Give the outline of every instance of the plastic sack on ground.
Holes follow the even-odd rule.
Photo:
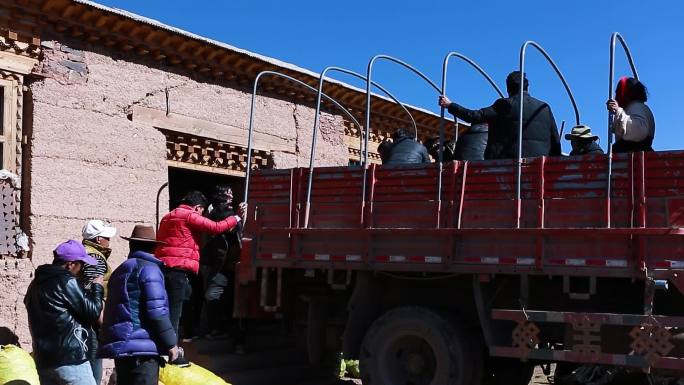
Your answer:
[[[40,385],[39,379],[34,360],[29,353],[14,345],[4,345],[0,347],[0,384],[4,384],[12,382],[19,384]]]
[[[160,367],[159,381],[166,385],[231,385],[205,368],[193,363],[189,367],[183,368],[173,365],[168,364],[161,368]]]

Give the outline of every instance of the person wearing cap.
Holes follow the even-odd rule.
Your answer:
[[[182,315],[183,302],[191,297],[191,290],[189,282],[189,274],[197,275],[199,271],[200,247],[200,240],[204,234],[216,235],[234,229],[245,215],[247,206],[244,202],[239,205],[238,215],[231,215],[220,221],[216,222],[204,217],[203,214],[208,205],[208,199],[200,191],[191,191],[185,195],[179,206],[164,216],[160,223],[157,238],[162,243],[157,247],[155,254],[165,265],[165,273],[166,286],[169,298],[170,319],[177,335],[179,330],[179,322]]]
[[[177,336],[170,321],[168,301],[162,269],[162,262],[152,254],[159,244],[152,226],[136,225],[130,237],[121,237],[129,242],[130,252],[127,259],[114,270],[110,278],[107,299],[100,335],[99,357],[114,359],[117,378],[117,383],[129,385],[157,385],[161,356],[169,355],[169,365],[190,366],[177,344]]]
[[[553,156],[561,155],[560,138],[551,108],[547,103],[532,97],[528,92],[529,84],[527,78],[522,76],[519,70],[509,73],[506,81],[508,97],[496,100],[492,106],[476,110],[471,110],[451,101],[447,96],[439,96],[438,104],[456,117],[472,124],[488,123],[488,136],[484,159],[505,159],[518,158],[519,114],[520,102],[524,105],[523,114],[522,157]],[[523,90],[523,101],[519,100],[521,86]]]
[[[572,150],[569,156],[592,154],[603,154],[603,151],[596,141],[598,140],[598,136],[592,134],[590,126],[582,125],[574,126],[570,133],[565,135],[565,139],[571,141]]]
[[[104,277],[105,298],[107,293],[107,284],[111,271],[110,267],[107,261],[111,253],[110,243],[110,239],[116,235],[117,229],[107,224],[101,220],[90,220],[82,227],[83,244],[87,253],[97,261],[97,265],[85,265],[81,275],[81,279],[86,289],[90,289],[94,279],[100,276]],[[96,383],[100,384],[102,377],[102,360],[96,358],[97,348],[97,336],[101,317],[96,324],[92,325],[92,330],[88,341],[89,351],[89,357]]]
[[[28,315],[29,328],[32,338],[34,356],[41,384],[46,385],[58,384],[81,385],[96,385],[91,365],[88,360],[88,350],[89,326],[96,322],[102,310],[103,280],[101,276],[93,279],[90,290],[85,290],[81,283],[77,278],[85,265],[96,265],[97,261],[88,255],[83,245],[76,240],[70,240],[59,245],[53,252],[53,263],[39,266],[36,270],[34,279],[29,285],[24,301]]]
[[[607,109],[613,116],[613,123],[612,128],[615,133],[616,141],[613,145],[613,153],[626,153],[644,151],[653,151],[652,145],[655,134],[655,120],[652,112],[646,103],[649,94],[644,84],[634,78],[622,77],[618,83],[616,90],[616,97],[607,101]]]

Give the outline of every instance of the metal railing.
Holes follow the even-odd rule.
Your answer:
[[[350,75],[367,82],[367,78],[356,72],[344,68],[333,66],[328,66],[320,74],[319,79],[318,92],[316,104],[316,109],[314,117],[314,125],[312,135],[312,143],[310,155],[309,171],[305,207],[304,228],[308,228],[310,213],[310,209],[315,153],[317,137],[317,133],[320,125],[321,100],[323,93],[323,88],[326,74],[330,71],[336,71]],[[414,129],[414,137],[417,141],[418,133],[417,123],[414,118],[406,106],[402,103],[391,93],[379,84],[375,82],[370,83],[384,93],[403,109],[406,113],[411,121]],[[359,146],[359,156],[361,156],[363,149],[363,139],[370,134],[362,128]]]
[[[388,55],[380,54],[372,57],[368,63],[366,81],[366,124],[365,128],[366,132],[370,133],[371,101],[372,69],[376,61],[380,59],[391,61],[410,70],[421,78],[440,94],[441,91],[437,84],[415,67],[397,58]],[[368,163],[368,158],[369,134],[365,138],[363,166],[362,204],[365,204],[366,196],[367,175]],[[441,162],[437,162],[440,163],[438,167],[441,172]]]
[[[447,73],[449,61],[452,56],[463,60],[477,70],[492,86],[501,98],[504,98],[504,94],[487,72],[473,60],[462,54],[457,52],[449,52],[444,59],[442,69],[442,79],[441,95],[446,97],[447,79]],[[437,194],[438,208],[441,208],[441,196],[443,180],[442,170],[443,168],[443,155],[445,144],[445,108],[441,106],[440,111],[439,138],[439,149],[437,162],[439,163],[438,170],[438,190]],[[458,121],[455,119],[455,125],[454,142],[457,142],[459,134],[458,129]],[[438,217],[437,227],[441,227],[441,222]]]
[[[639,80],[638,73],[630,50],[625,40],[617,31],[611,35],[609,51],[609,71],[608,96],[609,100],[614,98],[614,75],[615,51],[616,41],[620,42],[627,58],[632,72],[635,79]],[[613,137],[614,133],[612,128],[614,117],[613,113],[609,111],[608,116],[607,144],[608,160],[606,195],[607,212],[606,213],[607,227],[611,228],[611,205],[612,183],[613,144]]]
[[[521,216],[521,193],[522,171],[522,145],[524,101],[525,60],[526,50],[528,46],[532,46],[537,49],[550,64],[562,82],[567,92],[573,107],[575,115],[576,125],[580,125],[580,114],[573,94],[563,74],[547,52],[537,43],[533,41],[527,41],[521,46],[520,55],[519,69],[521,77],[521,81],[519,93],[520,100],[519,107],[518,138],[518,155],[517,164],[516,187],[516,228],[520,228]]]
[[[250,184],[251,161],[252,155],[252,147],[253,125],[255,108],[255,104],[259,81],[262,76],[268,75],[281,77],[298,84],[314,92],[318,92],[318,90],[302,81],[288,75],[275,71],[262,71],[257,76],[254,83],[251,104],[250,116],[248,130],[248,140],[247,155],[246,174],[244,196],[244,201],[247,203]],[[352,113],[334,99],[325,94],[321,95],[331,102],[336,106],[354,123],[362,129],[363,128],[356,118],[351,114]]]

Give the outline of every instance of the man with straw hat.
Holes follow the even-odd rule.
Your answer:
[[[600,146],[595,142],[598,140],[598,136],[592,134],[590,126],[582,125],[574,126],[570,133],[565,135],[565,139],[571,141],[572,149],[570,156],[591,154],[602,154],[604,153]]]
[[[127,260],[120,265],[112,274],[110,278],[103,324],[100,330],[100,357],[114,359],[118,383],[130,385],[157,385],[161,355],[169,355],[169,364],[184,366],[190,365],[183,356],[183,351],[177,345],[177,336],[170,321],[168,301],[162,270],[162,262],[153,255],[154,251],[158,244],[153,226],[136,225],[130,237],[121,237],[129,241],[130,253]]]

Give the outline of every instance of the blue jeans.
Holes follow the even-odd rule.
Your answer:
[[[102,359],[94,359],[90,361],[90,363],[96,384],[99,385],[101,382],[103,374],[103,364]]]
[[[87,361],[77,365],[67,365],[54,368],[44,369],[38,370],[39,377],[41,385],[96,385],[90,362]]]

